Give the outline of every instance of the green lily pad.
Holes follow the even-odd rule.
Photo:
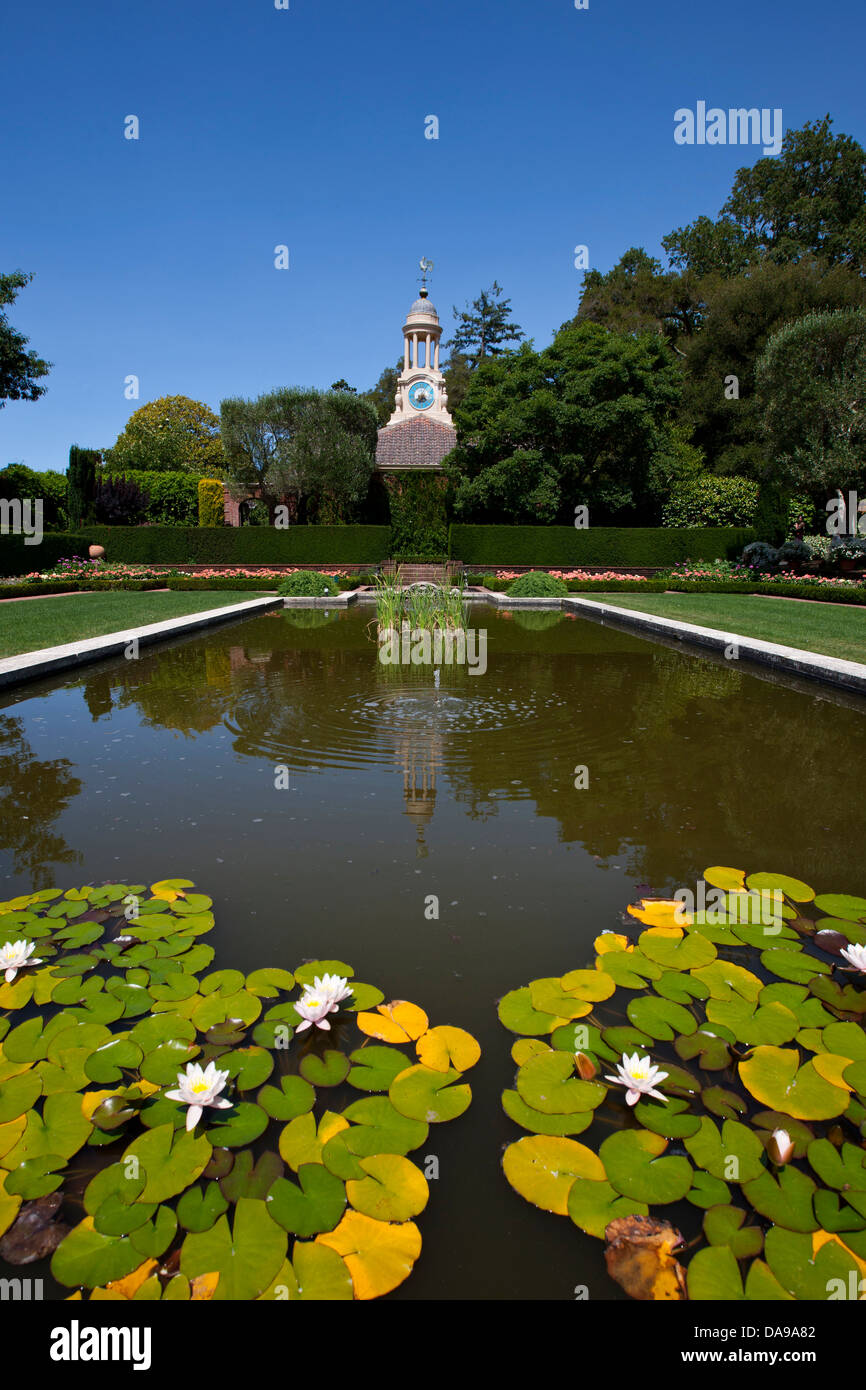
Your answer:
[[[370,1092],[387,1091],[394,1079],[411,1065],[409,1058],[396,1047],[372,1045],[360,1048],[351,1053],[349,1059],[352,1065],[347,1077],[348,1083],[357,1089]]]
[[[817,975],[830,973],[831,965],[805,951],[787,950],[783,948],[772,948],[761,952],[761,962],[768,971],[782,979],[798,983],[806,983]]]
[[[695,971],[695,976],[706,984],[713,999],[729,1000],[738,995],[752,1003],[756,1002],[764,983],[750,971],[728,960],[719,958],[707,966]]]
[[[842,1114],[848,1106],[849,1098],[847,1091],[829,1082],[815,1070],[814,1063],[810,1061],[799,1067],[799,1051],[769,1046],[756,1047],[751,1056],[739,1064],[739,1076],[749,1093],[761,1103],[796,1118],[811,1120],[830,1119]]]
[[[30,1159],[26,1159],[16,1168],[5,1175],[5,1193],[9,1196],[18,1196],[28,1201],[47,1195],[61,1186],[64,1179],[64,1173],[58,1171],[66,1168],[67,1160],[64,1156],[53,1154],[43,1154]]]
[[[327,974],[351,981],[355,973],[353,968],[344,962],[337,960],[317,960],[306,963],[295,969],[294,973],[296,981],[300,984],[305,985],[314,983],[315,978],[323,978]]]
[[[271,1074],[275,1060],[269,1051],[257,1046],[235,1049],[221,1056],[219,1060],[220,1070],[228,1070],[230,1078],[234,1080],[239,1091],[245,1091],[261,1085]]]
[[[207,1118],[207,1137],[214,1147],[234,1148],[254,1142],[267,1128],[268,1116],[258,1104],[244,1101],[240,1101],[230,1109],[214,1109],[205,1112]]]
[[[728,1246],[736,1259],[750,1258],[759,1255],[763,1247],[763,1232],[757,1227],[744,1226],[746,1213],[743,1209],[730,1205],[721,1205],[707,1209],[703,1223],[704,1233],[709,1243],[716,1246]]]
[[[349,1075],[351,1064],[349,1058],[338,1050],[328,1049],[322,1058],[313,1052],[303,1057],[299,1064],[299,1070],[302,1077],[313,1085],[321,1087],[332,1087],[341,1084]]]
[[[132,1244],[130,1237],[114,1237],[102,1234],[95,1230],[92,1217],[87,1215],[64,1239],[54,1253],[51,1263],[51,1275],[60,1283],[72,1287],[82,1286],[91,1288],[124,1278],[142,1263],[141,1255]]]
[[[729,1044],[723,1037],[703,1029],[699,1029],[690,1036],[679,1036],[675,1041],[675,1049],[679,1057],[684,1060],[691,1060],[696,1057],[700,1057],[700,1066],[707,1071],[726,1069],[730,1060]]]
[[[821,894],[814,899],[815,907],[828,916],[851,921],[866,920],[866,898],[840,894]]]
[[[451,1120],[462,1114],[471,1103],[471,1090],[468,1084],[454,1085],[462,1074],[451,1068],[446,1072],[437,1071],[422,1064],[417,1064],[402,1072],[390,1085],[388,1096],[396,1111],[408,1118],[429,1123],[437,1123]]]
[[[598,1081],[584,1081],[575,1076],[574,1058],[570,1054],[552,1051],[531,1056],[517,1072],[516,1090],[527,1105],[543,1114],[573,1114],[593,1110],[606,1099],[606,1087]]]
[[[692,1184],[693,1170],[687,1159],[679,1156],[663,1157],[668,1145],[663,1137],[646,1130],[623,1130],[612,1134],[601,1144],[599,1154],[608,1180],[620,1195],[651,1204],[664,1204],[680,1200],[689,1190]]]
[[[129,1039],[121,1036],[114,1038],[103,1044],[90,1054],[84,1065],[85,1073],[89,1079],[100,1084],[115,1083],[121,1079],[123,1069],[134,1070],[142,1060],[142,1052],[140,1047]]]
[[[717,953],[715,946],[705,937],[696,933],[685,935],[680,938],[656,934],[652,929],[642,933],[639,939],[639,947],[643,955],[663,966],[666,970],[685,971],[706,966],[716,959]]]
[[[735,1120],[724,1120],[721,1133],[712,1118],[703,1117],[698,1133],[685,1139],[685,1147],[695,1164],[722,1181],[744,1184],[761,1176],[765,1171],[763,1163],[764,1148],[759,1138],[745,1125]]]
[[[341,1218],[346,1205],[346,1189],[343,1182],[320,1163],[306,1163],[297,1168],[299,1185],[284,1177],[274,1182],[267,1199],[268,1212],[272,1219],[287,1230],[301,1237],[306,1237],[333,1230]]]
[[[741,1096],[734,1092],[718,1086],[704,1087],[701,1096],[703,1105],[714,1114],[724,1118],[732,1119],[748,1112],[748,1106]]]
[[[745,1296],[737,1258],[731,1249],[721,1245],[711,1245],[696,1252],[689,1264],[687,1271],[688,1296],[691,1301],[743,1301]]]
[[[203,1187],[198,1183],[187,1189],[177,1201],[177,1215],[180,1225],[186,1230],[198,1233],[210,1230],[218,1218],[228,1210],[229,1203],[223,1195],[217,1181],[210,1181]]]
[[[378,1221],[405,1222],[416,1216],[426,1207],[429,1196],[428,1184],[421,1170],[406,1157],[394,1154],[376,1154],[359,1160],[366,1175],[361,1179],[351,1179],[346,1184],[346,1196],[354,1209]]]
[[[654,982],[653,986],[657,994],[676,1003],[688,1005],[693,999],[705,1000],[709,995],[709,990],[706,984],[687,973],[680,973],[667,969],[660,979]]]
[[[799,903],[811,902],[815,897],[814,889],[800,880],[781,874],[766,873],[762,872],[750,875],[746,878],[746,886],[751,890],[756,890],[766,892],[780,892],[793,901]]]
[[[266,1199],[276,1181],[283,1177],[285,1169],[281,1159],[271,1151],[264,1152],[254,1163],[252,1153],[249,1149],[239,1152],[230,1171],[219,1179],[220,1192],[229,1202],[236,1203],[242,1197]]]
[[[343,1113],[345,1119],[351,1121],[351,1128],[343,1133],[344,1142],[350,1153],[359,1158],[385,1152],[405,1155],[424,1144],[429,1133],[428,1124],[424,1121],[409,1117],[396,1109],[388,1097],[370,1096],[350,1104]]]
[[[302,1077],[291,1075],[281,1077],[279,1089],[270,1085],[262,1088],[257,1097],[258,1105],[272,1118],[283,1121],[289,1121],[311,1110],[315,1104],[316,1096],[314,1088]]]
[[[0,1124],[6,1123],[31,1110],[33,1105],[42,1092],[42,1077],[32,1072],[25,1072],[0,1083]]]
[[[826,1243],[815,1254],[811,1235],[776,1226],[768,1230],[765,1240],[765,1256],[767,1263],[780,1284],[791,1296],[799,1300],[826,1302],[831,1295],[832,1281],[840,1280],[847,1298],[849,1288],[858,1289],[862,1272],[855,1257],[834,1240]]]
[[[172,1039],[161,1044],[152,1051],[146,1054],[140,1064],[140,1075],[146,1080],[160,1086],[176,1085],[177,1075],[184,1072],[187,1065],[199,1055],[201,1050],[198,1046],[183,1039]]]
[[[732,1199],[730,1191],[726,1183],[701,1170],[695,1170],[693,1177],[692,1186],[686,1194],[686,1199],[693,1205],[703,1209],[708,1209],[718,1205],[730,1203]]]
[[[291,972],[275,967],[266,967],[255,971],[246,977],[246,989],[251,993],[264,998],[272,998],[277,997],[280,991],[289,992],[295,987],[295,977]]]
[[[166,1124],[141,1134],[129,1144],[123,1155],[122,1163],[135,1158],[139,1171],[143,1170],[146,1176],[145,1186],[140,1200],[150,1203],[159,1203],[181,1192],[198,1178],[209,1161],[212,1148],[206,1137],[185,1132],[176,1136],[171,1126]]]
[[[581,1133],[592,1123],[593,1111],[576,1112],[561,1114],[545,1114],[534,1109],[526,1103],[516,1090],[507,1090],[502,1093],[502,1106],[508,1116],[518,1124],[533,1133],[550,1135],[571,1136]]]
[[[187,1234],[181,1250],[181,1272],[190,1280],[204,1273],[218,1272],[220,1277],[214,1295],[215,1300],[247,1300],[257,1298],[269,1285],[279,1270],[285,1257],[287,1246],[286,1232],[271,1219],[265,1202],[242,1197],[235,1209],[233,1227],[223,1215],[209,1231]]]
[[[765,1005],[761,1002],[754,1004],[739,997],[728,1000],[710,1000],[706,1008],[707,1019],[713,1024],[720,1024],[729,1029],[740,1042],[750,1045],[767,1044],[778,1045],[792,1040],[798,1032],[800,1025],[796,1014],[779,1002],[771,1002]]]
[[[696,1032],[697,1024],[695,1018],[687,1008],[670,1000],[646,994],[630,1001],[627,1007],[627,1013],[632,1024],[657,1040],[672,1040],[677,1034],[688,1035]]]
[[[664,1104],[645,1101],[640,1101],[634,1108],[635,1118],[646,1128],[666,1138],[686,1138],[697,1133],[701,1125],[701,1119],[692,1113],[689,1102],[683,1099],[672,1097]]]
[[[631,1215],[647,1215],[649,1210],[647,1205],[619,1195],[614,1187],[605,1180],[595,1180],[578,1177],[573,1182],[569,1190],[567,1200],[567,1212],[574,1224],[591,1236],[603,1240],[607,1226],[611,1221]]]
[[[529,987],[525,987],[507,993],[498,1003],[498,1016],[504,1027],[510,1031],[522,1035],[542,1035],[551,1033],[562,1020],[556,1016],[536,1010],[533,1006]]]
[[[775,1176],[767,1170],[761,1176],[743,1185],[743,1195],[758,1212],[776,1225],[794,1231],[808,1232],[818,1229],[818,1224],[813,1211],[812,1198],[816,1185],[807,1175],[790,1166],[785,1166]]]
[[[651,961],[639,950],[630,951],[608,952],[602,957],[604,965],[604,973],[612,978],[616,986],[631,989],[644,989],[648,980],[658,980],[664,972],[663,967],[655,961]]]

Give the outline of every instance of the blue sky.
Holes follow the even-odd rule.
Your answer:
[[[415,293],[421,255],[436,261],[431,294],[448,329],[452,310],[497,278],[512,300],[515,317],[540,346],[576,310],[581,274],[573,265],[575,244],[587,244],[592,265],[605,270],[633,243],[659,254],[662,234],[722,205],[736,169],[761,156],[757,147],[675,145],[674,111],[703,101],[719,107],[782,107],[786,129],[831,112],[837,129],[866,142],[863,0],[732,0],[716,5],[595,0],[578,12],[572,0],[440,0],[428,6],[391,0],[291,0],[288,11],[263,0],[150,0],[143,6],[43,2],[19,9],[7,35],[0,113],[3,164],[0,269],[36,272],[9,317],[53,365],[46,395],[36,403],[9,403],[0,413],[0,462],[65,469],[69,445],[109,446],[137,405],[165,394],[184,394],[211,404],[289,384],[326,387],[342,376],[363,390],[401,354],[401,321]],[[140,379],[140,400],[124,399],[124,379],[132,373]],[[124,117],[140,117],[140,140],[124,140]],[[290,270],[274,269],[274,246],[289,246]],[[439,117],[439,140],[425,140],[425,116]]]

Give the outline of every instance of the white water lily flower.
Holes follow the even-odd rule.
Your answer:
[[[779,1166],[787,1164],[794,1155],[794,1145],[787,1131],[780,1129],[775,1129],[772,1134],[769,1142],[768,1149],[772,1161]]]
[[[331,1026],[327,1019],[327,1015],[338,1008],[330,994],[307,988],[303,997],[294,1004],[295,1010],[301,1017],[303,1021],[297,1025],[296,1032],[300,1033],[314,1024],[324,1030],[330,1030]]]
[[[36,949],[35,942],[23,940],[10,943],[6,943],[0,947],[0,970],[5,971],[5,981],[10,984],[15,978],[18,971],[26,966],[34,966],[43,963],[41,959],[31,958],[32,952]]]
[[[176,1090],[166,1092],[167,1097],[189,1106],[186,1121],[186,1131],[192,1130],[198,1122],[205,1107],[230,1108],[233,1103],[227,1098],[220,1098],[220,1093],[224,1088],[229,1076],[229,1071],[219,1071],[212,1060],[204,1069],[197,1063],[187,1063],[186,1071],[177,1073],[178,1086]]]
[[[309,992],[314,993],[321,997],[330,996],[332,1003],[332,1012],[338,1011],[339,1003],[353,993],[352,986],[348,986],[347,979],[336,975],[325,974],[322,978],[315,977],[314,984]]]
[[[633,1056],[623,1055],[622,1063],[617,1064],[618,1076],[606,1076],[605,1079],[626,1086],[626,1100],[629,1105],[635,1105],[642,1095],[649,1095],[667,1104],[667,1098],[653,1087],[665,1079],[669,1074],[652,1065],[650,1056],[641,1058],[637,1051]]]
[[[866,972],[866,946],[860,945],[849,945],[848,947],[841,950],[841,954],[849,963],[853,967],[857,970],[862,972]]]

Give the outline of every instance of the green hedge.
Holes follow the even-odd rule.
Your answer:
[[[300,525],[283,530],[272,527],[121,527],[87,526],[81,543],[85,548],[92,543],[104,546],[108,561],[178,564],[190,563],[265,564],[271,563],[337,565],[343,563],[366,564],[378,563],[389,556],[390,528],[386,526],[306,526]],[[67,555],[75,553],[68,548],[60,553]],[[30,547],[31,555],[40,548]]]
[[[751,528],[613,528],[591,527],[583,531],[572,527],[498,526],[478,526],[451,524],[449,554],[468,566],[489,568],[522,565],[549,568],[593,564],[667,567],[684,560],[738,559],[744,546],[757,537]]]
[[[59,560],[77,556],[86,558],[89,541],[82,535],[63,532],[45,532],[40,545],[25,545],[23,536],[11,535],[0,536],[0,576],[21,576],[31,572],[51,569]]]
[[[173,591],[238,591],[275,592],[282,580],[265,578],[208,578],[192,577],[188,578],[168,577],[163,586]]]
[[[221,481],[209,478],[201,478],[198,482],[198,526],[203,527],[219,527],[224,525],[224,489]]]
[[[129,482],[134,483],[148,495],[145,517],[148,524],[160,526],[195,526],[198,521],[198,507],[199,489],[197,477],[180,471],[140,470],[113,468],[109,465],[102,470],[100,481],[108,481],[124,478]],[[220,484],[220,498],[222,498],[222,488]]]
[[[81,582],[58,580],[56,581],[42,581],[0,586],[0,600],[21,597],[33,597],[82,592],[133,591],[164,589],[169,586],[162,580],[129,580],[109,582],[103,581]]]

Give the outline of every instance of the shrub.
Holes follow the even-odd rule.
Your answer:
[[[776,548],[760,541],[756,541],[746,546],[742,554],[742,562],[750,568],[762,572],[773,572],[778,566],[779,553]]]
[[[568,594],[568,586],[564,581],[547,573],[534,571],[523,575],[511,583],[507,590],[508,595],[514,597],[560,597]]]
[[[70,527],[75,528],[90,520],[92,504],[97,484],[97,468],[101,461],[101,451],[72,445],[70,449],[67,476],[67,491],[66,508]]]
[[[198,480],[197,488],[198,520],[199,527],[218,527],[224,525],[224,490],[222,482],[217,479],[203,478]]]
[[[97,485],[92,504],[93,517],[97,523],[112,525],[137,525],[145,520],[150,495],[135,481],[122,477],[114,477],[101,480]]]
[[[156,470],[139,470],[123,472],[107,466],[103,471],[103,477],[110,479],[124,479],[139,486],[147,495],[145,518],[147,524],[177,526],[196,525],[198,517],[197,505],[198,501],[197,480],[185,472]]]
[[[812,558],[811,550],[803,541],[795,540],[788,540],[778,549],[777,556],[779,562],[787,562],[790,566],[808,564]]]
[[[334,596],[339,593],[339,588],[333,577],[314,571],[297,570],[280,584],[277,592],[283,596],[302,596],[323,597]]]
[[[829,560],[831,551],[831,538],[827,533],[822,533],[805,535],[804,541],[814,559],[818,559],[824,563]]]
[[[670,499],[661,514],[664,527],[748,526],[753,522],[758,504],[758,485],[753,480],[737,476],[728,477],[705,474],[677,485],[672,490]]]
[[[12,463],[0,471],[0,498],[11,500],[17,499],[34,501],[41,499],[43,503],[42,527],[49,528],[65,525],[66,520],[66,505],[67,479],[65,474],[52,470],[37,472],[22,464]]]

